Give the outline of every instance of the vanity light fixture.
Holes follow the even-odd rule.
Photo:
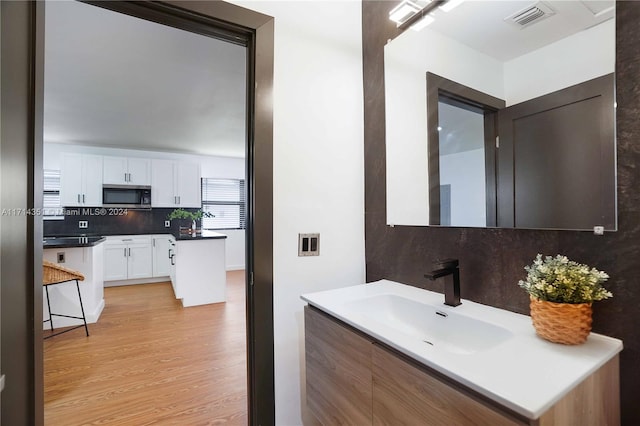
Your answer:
[[[389,12],[389,19],[397,23],[398,27],[404,23],[416,14],[422,9],[419,5],[410,0],[404,0]]]
[[[434,19],[430,14],[428,14],[423,16],[423,17],[410,27],[411,29],[415,31],[419,31],[435,21],[435,17]]]
[[[417,31],[432,23],[435,19],[430,15],[436,8],[445,4],[447,0],[404,0],[389,12],[389,19],[396,22],[399,29],[403,30],[409,27]]]
[[[452,10],[464,2],[466,0],[449,0],[443,4],[443,5],[439,8],[445,12],[448,12]]]

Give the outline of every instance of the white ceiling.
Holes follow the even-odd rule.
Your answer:
[[[202,154],[241,157],[245,156],[245,97],[246,49],[241,46],[135,18],[74,1],[48,1],[46,7],[44,117],[44,142],[53,142],[154,150],[190,152]]]
[[[579,0],[545,1],[539,2],[535,0],[467,0],[448,13],[438,9],[433,13],[435,20],[428,28],[454,39],[472,48],[504,62],[517,57],[610,19],[614,16],[615,0]],[[527,27],[519,28],[503,20],[526,7],[537,3],[543,3],[551,8],[555,14]],[[610,10],[597,16],[591,10],[606,10]]]

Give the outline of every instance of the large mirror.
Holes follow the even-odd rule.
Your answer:
[[[467,1],[447,13],[435,8],[433,23],[420,31],[407,30],[385,45],[386,151],[387,171],[387,221],[388,225],[486,227],[588,230],[616,230],[615,103],[614,91],[615,37],[615,1]]]

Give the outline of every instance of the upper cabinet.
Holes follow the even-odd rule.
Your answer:
[[[200,164],[180,161],[153,159],[152,164],[151,182],[152,188],[152,207],[166,207],[201,208],[201,183],[200,168]]]
[[[151,159],[116,157],[104,156],[103,184],[136,185],[151,185]]]
[[[102,156],[81,154],[67,154],[62,154],[61,161],[61,174],[60,193],[61,205],[67,207],[77,207],[81,206],[90,207],[98,207],[102,205],[103,161]]]

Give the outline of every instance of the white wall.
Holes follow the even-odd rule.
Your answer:
[[[245,230],[219,230],[218,232],[227,236],[225,243],[225,249],[226,269],[227,271],[234,270],[241,270],[245,269]]]
[[[320,1],[286,1],[234,2],[240,5],[275,17],[274,122],[274,301],[276,425],[299,425],[302,420],[304,378],[303,303],[299,298],[301,294],[365,282],[364,229],[364,170],[361,26],[361,3],[357,1]],[[320,232],[320,257],[297,257],[297,235],[305,232]]]
[[[580,83],[615,71],[615,19],[611,19],[595,26],[580,32],[525,55],[504,63],[505,90],[507,106],[512,105]]]
[[[149,151],[87,146],[56,143],[44,143],[44,169],[60,170],[60,154],[66,152],[115,156],[153,158],[179,160],[200,163],[202,177],[211,178],[245,179],[245,162],[243,158],[221,157],[166,152],[160,151]],[[224,230],[221,232],[227,235],[226,246],[226,264],[227,270],[239,270],[245,268],[245,230]]]
[[[64,152],[80,153],[102,155],[147,158],[168,159],[195,162],[201,164],[201,169],[202,177],[217,178],[244,179],[245,175],[245,162],[243,158],[221,157],[178,153],[161,151],[150,151],[104,147],[86,146],[72,144],[56,143],[44,143],[44,169],[60,169],[60,154]]]
[[[504,98],[503,67],[501,62],[429,29],[424,29],[420,32],[406,31],[385,47],[385,71],[386,139],[387,224],[416,225],[428,225],[428,152],[426,92],[426,71],[431,72],[499,98]]]

